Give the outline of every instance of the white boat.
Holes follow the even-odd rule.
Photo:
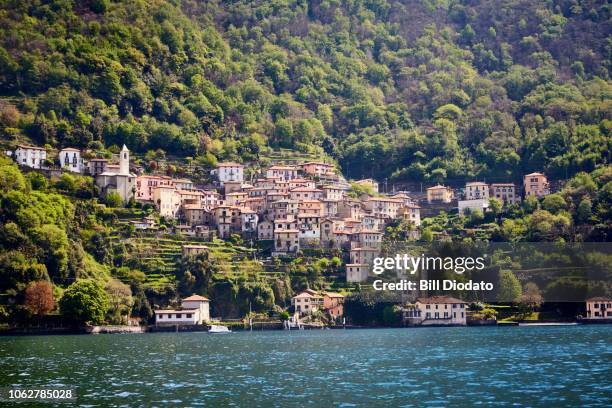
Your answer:
[[[208,333],[215,334],[231,333],[231,331],[227,326],[219,325],[211,325],[209,330]]]

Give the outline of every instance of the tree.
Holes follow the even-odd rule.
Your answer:
[[[383,321],[385,325],[390,326],[396,326],[400,324],[401,318],[401,312],[399,306],[395,305],[388,305],[383,310]]]
[[[25,295],[25,301],[24,303],[27,309],[34,315],[40,317],[45,315],[52,311],[55,307],[55,303],[52,286],[49,281],[35,281],[26,288]]]
[[[35,190],[44,191],[47,189],[48,181],[46,177],[42,174],[37,172],[33,172],[28,174],[28,179],[30,182],[31,187]]]
[[[13,190],[24,191],[26,187],[25,179],[22,174],[16,166],[12,165],[0,165],[0,190],[8,191]]]
[[[116,279],[112,279],[105,285],[105,290],[108,297],[109,305],[108,313],[107,314],[109,322],[115,324],[126,324],[126,318],[129,317],[134,301],[132,297],[132,293],[130,287]]]
[[[432,242],[433,240],[433,233],[431,229],[429,228],[424,228],[422,231],[420,239],[424,242]]]
[[[592,215],[592,203],[589,198],[585,198],[581,200],[581,201],[577,209],[576,214],[576,218],[579,223],[588,223]]]
[[[495,198],[490,198],[489,203],[489,208],[493,214],[494,217],[497,218],[501,212],[502,208],[502,202],[499,200]]]
[[[520,297],[520,304],[523,309],[530,311],[537,309],[543,302],[543,298],[540,290],[538,286],[533,282],[529,282],[525,285],[525,289]]]
[[[41,263],[45,264],[52,279],[62,279],[66,277],[70,250],[68,237],[65,230],[60,228],[56,225],[50,224],[46,224],[33,230],[34,240],[41,250]]]
[[[553,214],[557,214],[561,210],[565,209],[567,205],[564,198],[561,194],[555,193],[557,194],[551,194],[545,197],[542,202],[542,207],[546,210]]]
[[[123,201],[121,197],[117,192],[112,191],[107,194],[106,193],[105,202],[108,206],[112,208],[116,208],[121,207]]]
[[[61,312],[67,320],[77,324],[99,324],[103,322],[109,307],[109,300],[107,295],[103,288],[97,281],[91,280],[77,280],[67,288],[59,302]]]
[[[291,147],[293,143],[293,128],[292,124],[288,119],[281,118],[276,121],[275,125],[275,129],[274,133],[277,144],[282,147]]]
[[[498,286],[497,297],[499,302],[514,303],[519,301],[522,294],[521,284],[512,271],[508,270],[501,270],[499,273]]]
[[[209,253],[202,253],[194,256],[186,256],[181,259],[177,274],[179,293],[187,295],[192,293],[201,294],[207,294],[213,277],[218,270],[218,268],[213,261],[209,260]]]

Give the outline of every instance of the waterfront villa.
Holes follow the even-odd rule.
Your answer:
[[[594,297],[586,300],[586,317],[589,319],[612,319],[612,298],[606,297]]]
[[[180,325],[200,325],[206,322],[210,321],[209,303],[210,301],[205,297],[197,295],[192,295],[182,300],[181,307],[177,309],[164,309],[155,311],[155,323],[157,326]]]
[[[441,325],[458,326],[467,324],[466,313],[466,302],[449,296],[432,296],[434,297],[419,298],[412,304],[407,305],[403,311],[403,320],[406,325],[433,325],[437,326]]]
[[[317,310],[327,311],[333,318],[337,318],[343,316],[343,310],[344,296],[338,293],[330,292],[322,292],[320,293],[311,289],[307,289],[292,298],[291,303],[296,313],[300,316],[310,314]]]

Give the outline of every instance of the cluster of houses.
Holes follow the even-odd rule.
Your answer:
[[[313,161],[292,165],[274,165],[246,179],[244,164],[232,162],[219,163],[211,172],[216,184],[202,188],[197,188],[191,180],[152,174],[134,174],[130,167],[130,152],[124,144],[115,161],[97,158],[84,161],[79,149],[67,148],[60,150],[58,156],[62,169],[93,176],[103,195],[115,192],[126,203],[131,200],[153,206],[165,220],[177,220],[175,229],[183,234],[209,239],[215,237],[226,239],[235,233],[248,240],[268,240],[273,242],[272,256],[294,255],[306,248],[326,248],[343,250],[346,260],[346,281],[361,282],[368,278],[373,259],[379,256],[385,227],[393,220],[403,220],[417,227],[421,224],[421,208],[415,199],[403,192],[352,197],[347,194],[352,187],[337,173],[334,164]],[[519,203],[521,199],[517,186],[511,183],[487,183],[476,181],[467,183],[457,199],[454,189],[439,184],[426,190],[427,205],[456,203],[461,213],[476,209],[487,211],[490,198],[497,198],[505,204]],[[34,146],[19,145],[12,156],[19,164],[37,169],[44,167],[47,159],[45,149]],[[523,195],[541,197],[550,193],[547,177],[540,173],[524,175]],[[145,230],[155,227],[155,218],[151,216],[132,222],[135,228]],[[356,182],[377,191],[379,187],[374,180],[367,179]],[[419,234],[416,227],[410,234]]]
[[[521,202],[521,195],[517,186],[513,183],[494,183],[488,184],[484,182],[476,181],[466,183],[462,193],[457,198],[457,208],[460,214],[464,214],[470,211],[477,210],[486,211],[489,207],[490,199],[494,198],[500,201],[505,205],[517,204]],[[550,194],[550,185],[546,176],[541,173],[535,172],[523,176],[523,194],[525,198],[531,196],[540,198]],[[454,190],[449,187],[442,185],[437,185],[427,189],[427,202],[430,204],[442,203],[443,204],[450,204],[456,198]]]

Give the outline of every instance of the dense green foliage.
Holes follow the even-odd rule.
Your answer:
[[[279,148],[334,157],[348,176],[409,181],[444,182],[476,177],[519,181],[521,175],[532,170],[545,171],[551,179],[569,179],[562,190],[539,201],[534,198],[504,209],[493,200],[489,213],[474,212],[465,216],[443,213],[424,221],[420,239],[425,242],[451,237],[512,242],[531,241],[610,241],[612,197],[611,149],[610,7],[606,2],[590,0],[551,0],[540,2],[521,0],[328,0],[218,1],[0,0],[0,146],[8,148],[26,141],[53,148],[69,146],[87,148],[85,155],[108,156],[124,143],[153,171],[164,158],[180,158],[203,177],[218,160],[260,161]],[[129,313],[148,319],[153,305],[163,305],[195,292],[214,298],[213,314],[234,317],[288,307],[291,295],[304,288],[323,289],[342,274],[340,254],[290,259],[264,279],[261,266],[250,260],[181,258],[175,270],[149,246],[127,241],[134,229],[117,219],[129,212],[112,193],[101,206],[93,179],[67,174],[51,180],[36,172],[24,174],[6,159],[0,159],[0,318],[18,316],[29,283],[49,280],[61,305],[62,290],[81,279],[93,278],[110,300],[102,314],[74,315],[80,321],[121,323]],[[364,294],[348,302],[347,311],[365,324],[373,322],[392,324],[397,314],[388,302],[375,302]],[[406,224],[390,225],[386,240],[412,239]],[[173,175],[178,169],[171,163],[165,171]]]
[[[103,322],[109,305],[109,300],[107,295],[103,288],[94,280],[80,280],[70,285],[63,295],[60,301],[60,309],[65,316],[72,321],[78,323],[99,324]]]
[[[554,178],[565,178],[579,171],[591,171],[600,163],[610,160],[610,6],[605,2],[590,0],[551,0],[543,2],[520,0],[397,0],[162,1],[2,1],[0,8],[0,130],[8,141],[29,138],[39,144],[88,146],[94,150],[125,143],[137,153],[162,149],[173,155],[194,157],[197,164],[208,167],[217,159],[253,160],[271,146],[325,152],[338,159],[349,176],[370,176],[429,181],[479,176],[507,178],[538,168]]]

